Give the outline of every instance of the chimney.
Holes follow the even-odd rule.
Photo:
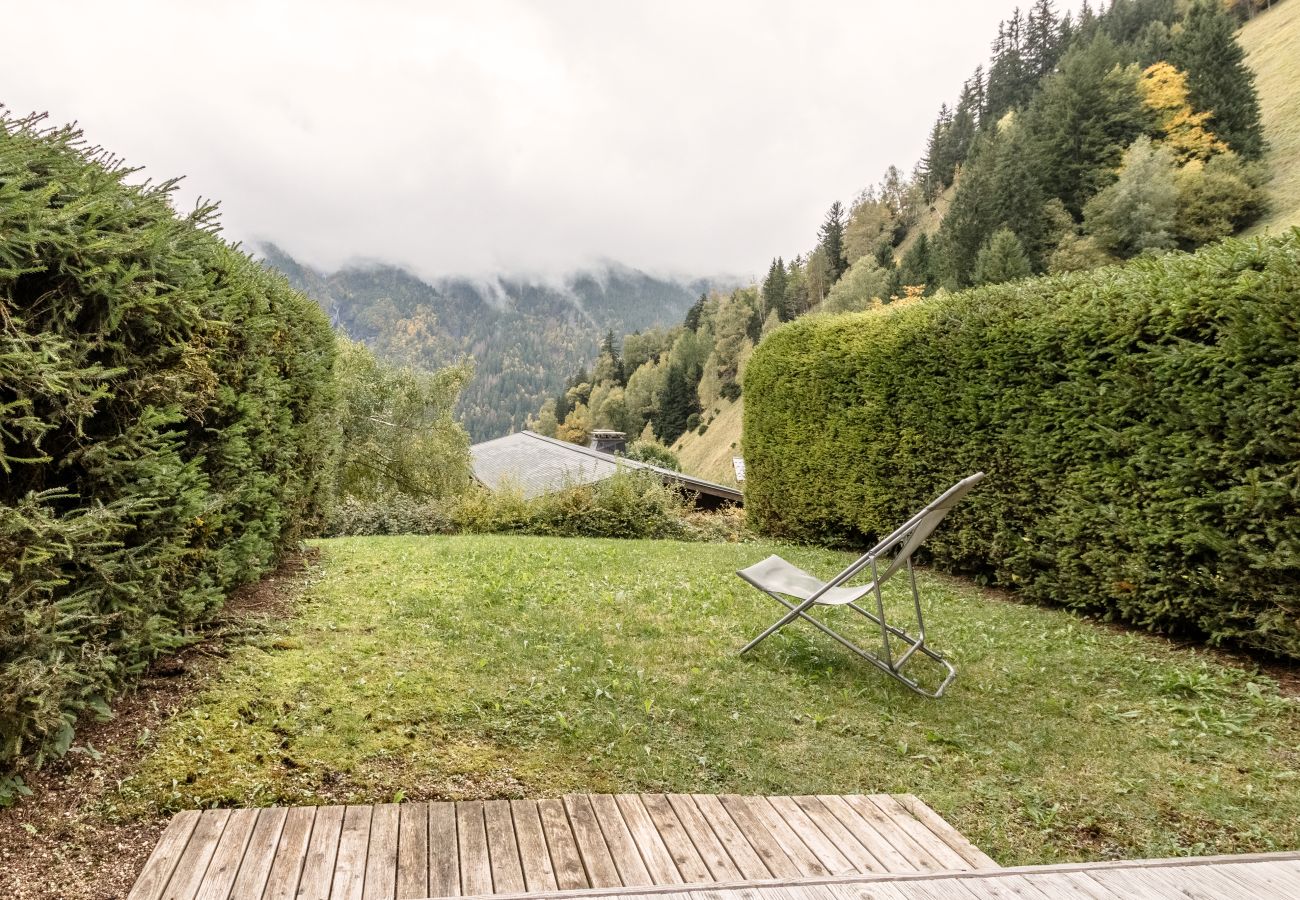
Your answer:
[[[627,443],[625,432],[599,429],[592,432],[589,448],[595,450],[612,454],[618,454],[625,451]]]

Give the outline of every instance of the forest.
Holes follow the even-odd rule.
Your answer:
[[[754,346],[775,327],[804,315],[855,311],[1042,274],[1053,275],[1105,266],[1141,256],[1187,251],[1241,232],[1267,210],[1266,172],[1260,161],[1266,145],[1256,88],[1236,32],[1243,21],[1266,6],[1261,2],[1119,0],[1097,9],[1085,1],[1077,14],[1058,14],[1051,0],[1037,0],[998,24],[987,64],[979,66],[937,114],[924,155],[908,174],[894,165],[849,202],[832,202],[810,249],[773,259],[760,284],[701,295],[679,326],[605,338],[594,365],[579,370],[529,418],[531,428],[580,443],[592,428],[616,428],[666,445],[709,424],[700,418],[717,400],[740,397],[743,371]]]
[[[261,257],[323,306],[336,328],[365,343],[390,362],[431,370],[446,366],[468,366],[470,370],[455,410],[474,440],[485,440],[519,429],[543,398],[560,387],[565,377],[596,352],[604,329],[630,330],[678,321],[707,282],[681,283],[610,263],[551,280],[523,278],[473,280],[465,278],[426,280],[401,267],[389,265],[351,266],[328,274],[299,262],[271,243],[259,247]]]

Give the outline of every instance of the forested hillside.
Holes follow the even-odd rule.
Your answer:
[[[401,268],[390,266],[354,267],[327,274],[300,263],[269,243],[259,248],[265,260],[323,306],[334,324],[384,357],[432,370],[468,357],[475,369],[457,408],[473,440],[485,440],[523,427],[526,416],[596,353],[602,335],[611,330],[619,333],[677,322],[710,282],[679,283],[617,265],[576,273],[556,282],[502,279],[485,283],[453,278],[430,283]]]
[[[894,165],[847,205],[833,201],[810,250],[773,260],[761,285],[709,297],[675,330],[625,337],[621,358],[617,341],[608,339],[592,372],[580,371],[562,392],[539,409],[533,425],[548,433],[581,442],[591,428],[622,428],[671,445],[689,431],[707,435],[712,408],[741,398],[743,368],[755,344],[776,326],[806,314],[852,311],[1036,275],[1088,269],[1140,256],[1194,249],[1237,233],[1257,222],[1269,206],[1268,171],[1261,160],[1268,146],[1254,76],[1237,35],[1243,21],[1279,16],[1266,0],[1119,0],[1097,9],[1085,1],[1077,14],[1058,14],[1052,0],[1036,0],[1025,14],[1019,8],[997,26],[989,63],[978,67],[937,115],[924,156],[908,174]],[[1284,40],[1255,54],[1274,90],[1296,66]],[[717,441],[679,443],[693,456],[721,458]],[[1276,114],[1269,119],[1287,146],[1292,126]],[[1289,168],[1274,161],[1283,180]]]

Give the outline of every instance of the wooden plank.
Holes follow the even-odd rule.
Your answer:
[[[158,900],[164,891],[189,840],[197,826],[201,815],[198,811],[188,810],[175,814],[169,822],[128,895],[128,900]]]
[[[989,878],[987,883],[1001,887],[1005,896],[1027,900],[1075,900],[1079,896],[1069,889],[1068,885],[1054,878],[1051,873],[1046,873],[1039,877],[1033,878],[1023,874],[1003,875]],[[973,882],[955,879],[953,880],[968,888]]]
[[[340,805],[331,805],[318,808],[296,896],[302,900],[329,900],[335,864],[343,825],[344,807]]]
[[[456,812],[462,894],[469,896],[493,893],[491,863],[482,801],[463,801],[456,803]]]
[[[273,807],[259,810],[254,828],[230,893],[235,898],[261,898],[264,894],[283,828],[288,818],[288,809],[281,807]]]
[[[699,810],[691,796],[687,794],[669,794],[668,799],[679,821],[707,866],[714,880],[719,881],[739,881],[744,877]]]
[[[558,885],[540,818],[537,802],[529,800],[511,800],[510,805],[526,887],[528,892],[555,891]]]
[[[484,815],[492,876],[492,890],[496,893],[520,893],[527,889],[520,861],[519,850],[514,831],[514,825],[509,802],[505,800],[494,800],[483,803]]]
[[[883,871],[894,873],[921,871],[921,867],[913,859],[901,852],[869,822],[861,816],[840,795],[820,795],[819,798],[826,807],[883,866]]]
[[[369,848],[371,822],[374,806],[349,805],[344,809],[340,837],[333,869],[329,900],[363,900],[367,860]]]
[[[859,872],[853,864],[817,826],[791,797],[776,796],[768,798],[773,807],[814,853],[832,875],[844,875]]]
[[[1124,869],[1108,869],[1088,872],[1088,876],[1099,884],[1113,896],[1128,898],[1132,900],[1167,900],[1166,895],[1154,890],[1143,884],[1136,882],[1132,875],[1132,870]]]
[[[193,900],[200,887],[201,883],[217,847],[230,815],[230,809],[210,809],[202,812],[195,828],[191,835],[162,896],[163,900]]]
[[[397,864],[397,884],[396,897],[403,900],[411,898],[424,898],[428,896],[428,803],[405,803],[399,805],[399,818]]]
[[[398,848],[400,820],[400,806],[390,803],[377,805],[372,810],[368,853],[366,862],[364,896],[365,900],[392,900],[396,897]]]
[[[901,794],[892,796],[898,802],[919,821],[937,836],[973,868],[1000,868],[999,864],[982,851],[930,807],[913,794]]]
[[[1288,866],[1274,862],[1262,862],[1258,863],[1227,863],[1218,867],[1219,872],[1228,877],[1247,883],[1257,883],[1261,881],[1267,885],[1267,889],[1277,896],[1300,896],[1300,875],[1295,874]]]
[[[868,846],[858,840],[854,832],[847,828],[823,802],[820,798],[813,796],[799,796],[792,799],[859,872],[866,873],[890,871],[884,862],[873,854]]]
[[[553,799],[538,800],[537,808],[550,854],[558,889],[571,890],[589,888],[590,884],[570,826],[567,814],[561,801]]]
[[[843,797],[847,804],[922,871],[948,870],[952,868],[934,857],[927,845],[916,841],[909,832],[901,828],[894,818],[888,815],[865,795],[847,795]],[[963,860],[959,867],[968,868]],[[940,843],[935,839],[931,838],[936,843]]]
[[[1072,892],[1072,897],[1083,897],[1092,900],[1111,900],[1114,895],[1106,890],[1097,882],[1087,877],[1086,873],[1080,872],[1063,872],[1056,873]]]
[[[708,868],[678,818],[666,796],[658,794],[642,794],[640,798],[657,831],[664,843],[683,881],[688,884],[709,882],[713,880]]]
[[[622,883],[588,797],[584,795],[567,795],[563,801],[588,878],[593,888],[619,887]]]
[[[678,884],[683,881],[671,854],[640,797],[634,794],[621,794],[616,796],[615,801],[640,853],[652,883],[656,885]]]
[[[1185,870],[1201,890],[1215,892],[1198,894],[1193,896],[1232,897],[1248,893],[1259,895],[1266,895],[1268,890],[1249,887],[1239,879],[1228,875],[1215,866],[1203,865],[1205,866],[1188,866]],[[1162,873],[1166,870],[1151,868],[1150,873]],[[1293,892],[1292,896],[1300,896],[1300,891]]]
[[[909,895],[903,892],[898,885],[887,883],[869,883],[863,884],[846,883],[828,885],[824,898],[831,900],[910,900]]]
[[[438,802],[428,804],[428,892],[431,897],[447,897],[460,895],[461,885],[456,814],[455,804],[451,802]]]
[[[759,796],[740,797],[735,795],[722,797],[725,807],[740,821],[739,810],[745,810],[758,823],[757,830],[767,830],[797,870],[796,875],[807,876],[825,876],[831,874],[816,855],[789,826],[765,797]],[[754,844],[753,834],[747,826],[746,833]]]
[[[647,886],[654,883],[642,858],[638,847],[614,797],[607,794],[593,794],[588,797],[620,877],[625,886]]]
[[[726,850],[728,855],[746,880],[760,880],[774,877],[763,860],[728,813],[716,795],[694,794],[693,799],[700,813]]]
[[[229,898],[251,837],[259,817],[259,809],[239,809],[232,811],[203,879],[201,886],[196,895],[196,900],[225,900]]]
[[[769,831],[750,807],[746,799],[736,795],[723,795],[718,798],[724,809],[744,835],[746,840],[758,855],[774,878],[787,878],[798,877],[802,872],[786,853],[778,839]]]
[[[296,893],[312,830],[316,812],[315,807],[294,807],[288,809],[278,842],[263,895],[263,900],[290,900]]]

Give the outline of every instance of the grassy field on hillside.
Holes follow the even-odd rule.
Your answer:
[[[730,486],[737,486],[732,458],[743,455],[741,442],[744,406],[743,397],[735,401],[721,399],[703,413],[701,419],[708,425],[703,435],[695,431],[686,431],[671,448],[678,457],[684,472]]]
[[[1241,29],[1239,38],[1248,55],[1247,62],[1256,75],[1265,135],[1269,145],[1265,160],[1273,177],[1267,188],[1272,205],[1270,211],[1251,231],[1278,230],[1300,224],[1300,3],[1292,1],[1279,4],[1269,11],[1258,15]]]
[[[733,576],[732,571],[777,550],[816,572],[834,571],[846,558],[830,551],[769,546],[482,536],[348,539],[323,542],[324,567],[284,632],[264,649],[241,649],[212,688],[155,737],[143,765],[119,790],[119,815],[197,806],[551,795],[567,791],[914,792],[1003,863],[1296,848],[1300,843],[1300,710],[1269,679],[1224,665],[1211,655],[1077,619],[1062,612],[1019,605],[939,577],[923,577],[934,638],[961,668],[958,680],[940,702],[918,698],[805,626],[788,630],[743,660],[735,649],[775,618],[776,606]]]

